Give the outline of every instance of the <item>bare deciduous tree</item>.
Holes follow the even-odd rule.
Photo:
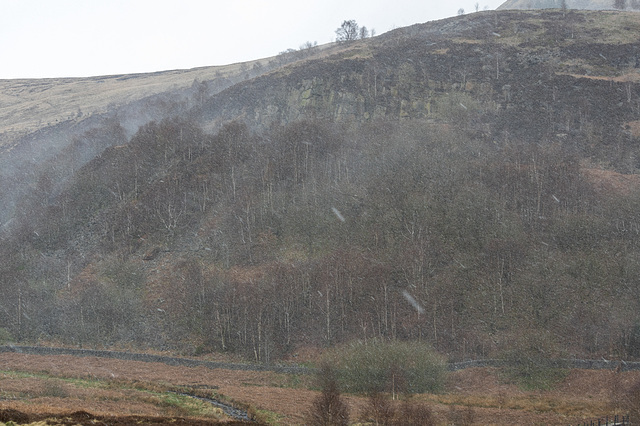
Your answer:
[[[359,26],[355,20],[345,20],[342,24],[336,31],[336,42],[347,42],[357,40],[360,33]]]
[[[349,424],[349,407],[341,398],[334,370],[327,365],[324,365],[319,372],[319,379],[321,383],[322,391],[320,395],[314,400],[312,409],[308,416],[308,424],[321,426],[338,425],[345,425]]]

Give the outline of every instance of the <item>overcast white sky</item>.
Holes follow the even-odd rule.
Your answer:
[[[357,23],[381,34],[394,28],[455,16],[460,8],[471,14],[477,2],[480,10],[497,8],[505,0],[167,0],[0,0],[0,79],[15,78],[70,77],[146,72],[214,65],[221,65],[272,56],[289,48],[297,49],[307,41],[323,44],[334,40],[336,30],[344,20],[355,19]]]

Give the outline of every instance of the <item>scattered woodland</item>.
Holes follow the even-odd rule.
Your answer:
[[[303,60],[238,84],[185,108],[167,107],[173,113],[143,125],[130,138],[116,116],[78,137],[40,167],[36,181],[20,198],[0,246],[0,341],[52,343],[84,347],[149,348],[195,354],[223,351],[265,364],[295,357],[303,348],[323,348],[376,340],[424,343],[449,360],[503,356],[640,358],[640,162],[639,18],[630,12],[546,12],[479,13],[340,44],[341,51],[325,59]],[[86,161],[87,150],[100,154]]]

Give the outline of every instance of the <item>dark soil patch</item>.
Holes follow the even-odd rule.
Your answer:
[[[104,416],[94,415],[84,411],[78,411],[66,414],[29,414],[13,409],[0,409],[0,421],[5,423],[10,422],[21,424],[44,421],[49,425],[67,425],[71,426],[80,425],[89,425],[93,426],[98,425],[170,425],[183,426],[202,426],[218,424],[235,425],[255,424],[255,423],[236,421],[230,421],[222,422],[174,417],[156,417],[134,416]]]

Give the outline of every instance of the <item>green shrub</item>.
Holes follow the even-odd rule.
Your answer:
[[[389,342],[378,340],[374,340],[367,343],[360,342],[332,351],[325,362],[330,363],[336,368],[342,389],[348,392],[363,393],[389,392],[394,393],[414,393],[437,392],[443,388],[446,369],[446,365],[443,359],[434,352],[428,345],[417,342]]]

